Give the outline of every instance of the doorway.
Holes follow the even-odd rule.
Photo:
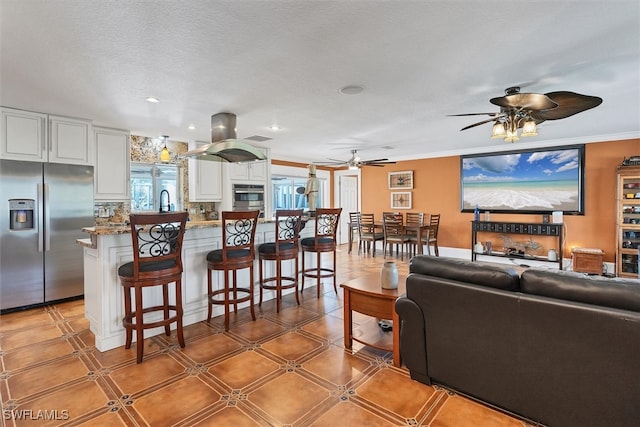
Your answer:
[[[348,243],[349,231],[349,212],[359,211],[361,205],[360,176],[360,170],[354,171],[349,170],[345,171],[336,171],[335,176],[336,184],[334,198],[337,202],[337,206],[342,208],[337,238],[338,244]]]

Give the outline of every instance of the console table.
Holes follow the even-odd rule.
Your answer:
[[[476,262],[476,255],[482,255],[511,258],[527,260],[527,259],[540,261],[553,262],[557,262],[562,271],[563,223],[532,223],[510,222],[480,221],[472,221],[471,246],[471,260]],[[534,256],[516,253],[507,253],[493,250],[489,253],[486,249],[482,254],[477,254],[474,249],[477,239],[477,232],[489,233],[510,234],[544,236],[551,236],[557,238],[557,260],[550,260],[545,256]]]

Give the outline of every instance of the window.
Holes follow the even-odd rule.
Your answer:
[[[175,165],[163,165],[132,163],[131,170],[131,211],[158,211],[160,208],[160,194],[162,190],[166,190],[169,194],[169,201],[163,200],[163,204],[170,203],[170,211],[181,210],[181,191],[177,190],[181,188],[179,176],[179,167]]]
[[[273,206],[274,211],[284,209],[301,209],[308,210],[308,205],[307,198],[304,194],[307,180],[307,178],[291,176],[277,175],[272,175],[272,184]],[[324,199],[324,191],[326,180],[321,178],[319,180],[320,186],[318,198],[320,204]]]

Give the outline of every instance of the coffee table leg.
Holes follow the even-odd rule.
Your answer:
[[[344,344],[346,349],[352,349],[352,311],[350,305],[350,291],[347,289],[345,289],[344,296]]]

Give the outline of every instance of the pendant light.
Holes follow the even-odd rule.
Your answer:
[[[171,159],[169,151],[166,145],[167,139],[168,141],[169,136],[165,135],[161,136],[164,140],[164,146],[160,154],[160,160],[164,163],[168,163]]]

